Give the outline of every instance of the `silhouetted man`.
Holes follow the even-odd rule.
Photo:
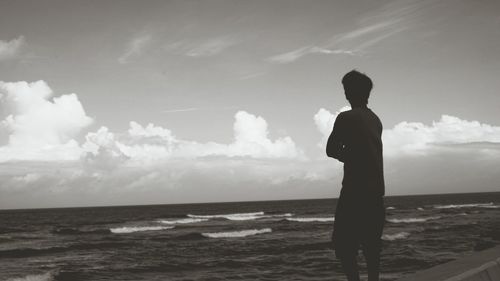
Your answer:
[[[336,209],[334,227],[332,238],[336,256],[340,259],[344,271],[349,281],[359,281],[359,275],[357,261],[358,250],[361,245],[367,264],[369,281],[379,281],[379,272],[381,245],[381,237],[385,219],[385,210],[383,201],[384,191],[383,161],[381,136],[382,132],[382,124],[378,117],[367,105],[372,86],[372,80],[363,73],[353,70],[345,75],[342,80],[346,98],[351,105],[351,110],[340,113],[337,117],[331,134],[328,140],[326,151],[327,155],[344,163],[344,177],[342,183],[342,187]]]

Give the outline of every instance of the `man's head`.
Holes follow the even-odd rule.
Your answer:
[[[353,105],[362,106],[367,104],[370,93],[373,86],[371,79],[366,75],[356,70],[353,70],[343,76],[342,82],[347,100]]]

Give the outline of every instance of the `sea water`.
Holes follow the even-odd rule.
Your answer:
[[[0,280],[66,280],[70,281],[87,280],[95,281],[102,280],[345,280],[339,261],[335,259],[330,239],[333,226],[336,199],[303,200],[139,206],[13,210],[0,211]],[[477,193],[438,195],[385,197],[387,219],[383,235],[382,280],[394,280],[408,274],[458,258],[464,254],[489,248],[500,244],[500,193]],[[364,259],[359,257],[361,272],[365,269]]]

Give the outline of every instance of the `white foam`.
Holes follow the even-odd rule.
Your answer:
[[[384,234],[382,237],[383,240],[391,241],[405,239],[408,237],[409,237],[410,233],[406,232],[398,232],[400,233],[390,234]]]
[[[466,204],[458,204],[442,205],[438,205],[434,206],[434,208],[441,209],[460,208],[475,208],[473,207],[482,208],[500,208],[500,206],[496,205],[495,205],[491,202],[490,203],[486,203]]]
[[[228,214],[206,215],[198,215],[188,214],[187,216],[191,218],[211,219],[214,218],[225,218],[225,219],[238,221],[245,220],[252,220],[264,218],[279,217],[288,217],[293,215],[289,213],[281,214],[265,215],[263,211],[259,212],[241,213]]]
[[[184,224],[201,222],[210,220],[207,218],[182,218],[184,219],[168,220],[158,220],[158,222],[165,224]]]
[[[431,220],[441,219],[441,216],[432,216],[430,217],[414,218],[410,218],[392,219],[387,219],[388,222],[395,223],[410,223],[425,222]]]
[[[40,274],[36,274],[28,275],[23,277],[19,277],[7,279],[7,281],[52,281],[53,279],[53,272],[46,272],[48,273]]]
[[[170,229],[175,228],[172,226],[166,226],[168,227],[162,226],[145,226],[141,227],[128,227],[110,228],[110,232],[120,234],[125,233],[129,233],[145,231],[154,231]]]
[[[417,210],[422,211],[424,211],[424,208],[420,207],[418,207]]]
[[[203,236],[211,238],[234,238],[243,237],[260,234],[272,232],[272,228],[265,228],[263,229],[253,229],[236,231],[224,232],[206,233],[202,233]]]
[[[334,221],[334,217],[310,217],[306,218],[302,217],[303,218],[287,218],[285,219],[289,221],[304,222],[332,222]]]
[[[385,209],[389,210],[393,210],[397,208],[390,206]]]

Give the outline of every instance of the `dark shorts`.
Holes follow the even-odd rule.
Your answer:
[[[367,198],[356,196],[346,196],[341,194],[337,206],[335,216],[334,227],[332,235],[333,246],[337,257],[357,255],[358,251],[360,247],[373,253],[380,253],[382,243],[381,238],[385,220],[385,210],[383,197]]]

